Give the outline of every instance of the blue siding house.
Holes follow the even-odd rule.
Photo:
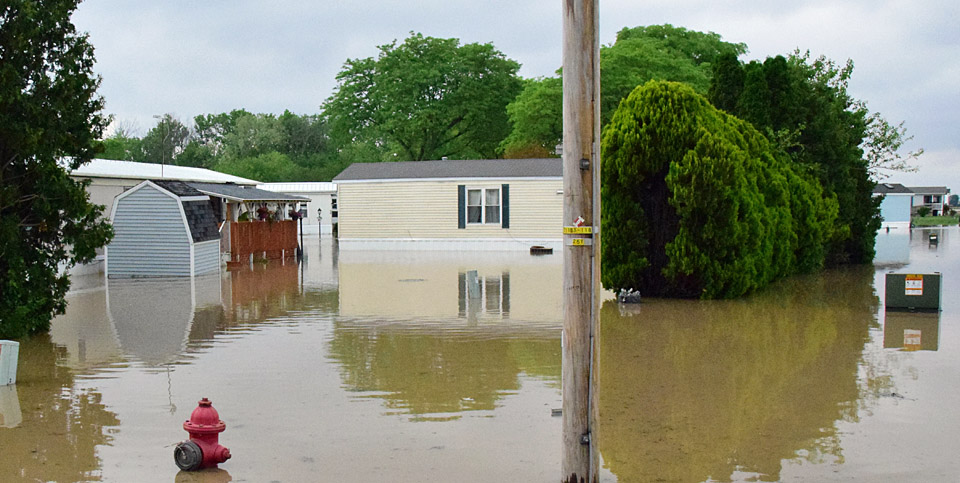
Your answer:
[[[911,225],[911,219],[912,203],[914,192],[910,189],[900,184],[890,183],[880,183],[873,189],[873,195],[883,197],[880,207],[881,216],[883,220],[881,228],[889,231],[891,229],[909,229]]]
[[[116,197],[113,206],[111,217],[114,229],[114,237],[106,249],[106,275],[110,278],[133,277],[187,277],[220,272],[220,236],[216,216],[209,196],[182,182],[176,181],[147,181],[142,182]]]

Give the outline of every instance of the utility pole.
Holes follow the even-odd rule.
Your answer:
[[[597,415],[596,373],[598,356],[596,337],[599,326],[600,224],[600,118],[599,13],[598,0],[563,0],[563,134],[564,262],[563,275],[564,319],[562,359],[563,435],[562,482],[567,483],[592,483],[598,481],[598,454],[594,441]]]

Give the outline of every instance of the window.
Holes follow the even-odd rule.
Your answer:
[[[501,217],[500,188],[489,188],[487,189],[468,189],[466,206],[467,214],[467,223],[472,224],[499,224]]]

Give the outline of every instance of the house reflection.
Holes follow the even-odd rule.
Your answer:
[[[0,426],[0,446],[2,453],[0,460],[0,475],[4,475],[5,481],[73,481],[93,481],[101,479],[97,476],[101,466],[96,447],[111,444],[110,428],[120,425],[117,416],[106,409],[100,393],[91,390],[77,389],[72,372],[65,364],[66,354],[64,348],[55,345],[47,335],[40,334],[21,341],[16,391],[6,393],[16,395],[21,412],[19,423],[12,428]]]
[[[525,254],[469,254],[445,252],[401,252],[341,251],[338,265],[340,312],[330,344],[330,356],[340,365],[344,386],[362,396],[382,399],[390,410],[411,415],[414,420],[442,420],[461,417],[463,411],[494,410],[501,398],[520,389],[521,375],[556,381],[560,378],[561,268],[558,259],[538,259]]]
[[[467,319],[471,322],[499,323],[506,319],[514,321],[551,324],[558,327],[562,324],[562,266],[559,258],[536,258],[527,254],[505,253],[409,252],[341,251],[338,269],[341,316],[362,317]],[[471,282],[470,272],[475,272],[475,283]]]
[[[910,259],[911,233],[909,229],[899,229],[887,230],[881,229],[877,234],[875,244],[875,249],[876,253],[873,263],[877,266],[900,266],[908,264]]]
[[[599,413],[598,444],[606,466],[622,481],[729,481],[735,472],[754,473],[757,481],[779,481],[783,460],[806,458],[817,462],[842,459],[838,421],[856,420],[861,399],[858,370],[870,329],[876,326],[877,299],[872,287],[873,270],[858,268],[808,277],[793,277],[745,300],[728,301],[647,300],[635,314],[621,314],[615,302],[604,303],[601,315],[599,371]]]
[[[896,311],[889,310],[885,312],[883,348],[902,349],[908,351],[937,351],[939,346],[940,326],[940,313]]]

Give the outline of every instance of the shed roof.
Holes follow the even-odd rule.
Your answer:
[[[170,192],[179,197],[201,196],[205,196],[205,194],[183,182],[170,180],[149,180],[153,183]]]
[[[69,173],[73,176],[95,178],[109,178],[150,180],[157,179],[221,183],[226,183],[230,182],[243,185],[257,185],[257,181],[230,175],[202,168],[114,160],[94,159]]]
[[[873,194],[909,194],[911,195],[915,193],[910,189],[901,184],[893,183],[878,183],[873,190]]]
[[[231,184],[205,183],[189,183],[190,186],[205,194],[227,199],[232,201],[255,202],[290,202],[309,201],[309,198],[270,191],[258,189],[251,186],[242,186]]]
[[[334,182],[373,180],[432,179],[443,178],[510,178],[533,177],[562,177],[562,160],[558,158],[541,158],[534,159],[454,160],[392,162],[374,163],[354,163],[333,179]]]
[[[934,186],[930,187],[906,187],[914,193],[920,195],[945,195],[950,193],[950,191],[947,187],[943,186]]]

